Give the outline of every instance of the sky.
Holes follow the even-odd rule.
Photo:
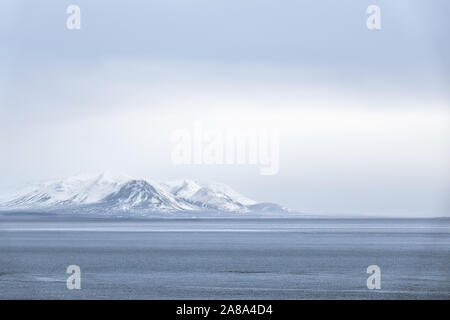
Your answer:
[[[254,200],[275,202],[304,213],[419,217],[449,216],[450,122],[450,2],[434,0],[360,1],[239,0],[91,1],[83,0],[59,1],[3,0],[0,7],[0,193],[38,180],[55,179],[86,172],[120,172],[156,180],[185,178],[226,183]],[[173,149],[172,133],[177,130],[192,132],[198,122],[205,128],[226,132],[231,129],[275,129],[279,131],[279,170],[274,175],[262,175],[256,165],[175,165],[170,157]],[[381,10],[381,30],[369,30],[366,25],[368,5],[378,5]],[[68,30],[66,8],[74,4],[81,8],[81,30]]]

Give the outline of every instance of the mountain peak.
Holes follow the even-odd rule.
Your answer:
[[[127,175],[104,172],[99,174],[83,174],[60,180],[44,182],[36,185],[0,204],[0,210],[17,210],[21,209],[60,212],[64,211],[79,212],[86,212],[100,214],[111,214],[115,211],[145,214],[175,212],[201,212],[205,211],[235,213],[252,213],[256,209],[262,212],[269,212],[273,210],[280,212],[283,207],[273,204],[259,203],[240,194],[227,185],[220,183],[203,184],[195,180],[183,179],[160,183],[154,183],[144,179],[131,178]]]

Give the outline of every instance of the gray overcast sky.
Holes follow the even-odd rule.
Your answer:
[[[449,215],[449,180],[450,24],[450,1],[373,1],[224,0],[94,1],[90,0],[52,1],[3,0],[0,7],[0,191],[36,180],[63,177],[83,172],[118,171],[159,180],[184,177],[225,182],[244,194],[261,201],[273,201],[304,212],[424,216]],[[182,128],[192,129],[198,120],[206,127],[221,128],[280,127],[280,169],[277,175],[261,176],[255,166],[174,166],[170,159],[172,131]],[[381,6],[381,31],[369,31],[366,26],[366,7],[372,4]],[[76,3],[81,9],[81,31],[66,30],[66,7]]]

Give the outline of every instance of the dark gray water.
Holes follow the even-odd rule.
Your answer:
[[[224,220],[214,219],[126,221],[72,220],[49,217],[32,220],[26,218],[0,217],[0,299],[317,299],[450,299],[450,223],[449,219],[429,220],[370,220],[287,219]],[[81,290],[67,290],[66,285],[66,267],[74,264],[81,267]],[[381,290],[369,290],[366,285],[368,265],[378,265],[381,269]]]

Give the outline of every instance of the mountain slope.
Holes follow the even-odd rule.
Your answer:
[[[150,182],[144,179],[135,179],[128,176],[120,175],[102,174],[93,176],[81,175],[62,180],[41,183],[34,185],[10,198],[0,204],[0,210],[30,210],[58,212],[69,212],[99,214],[125,214],[184,213],[207,212],[243,214],[250,213],[287,213],[287,209],[273,203],[259,203],[240,194],[227,185],[215,183],[211,184],[203,184],[196,181],[186,179],[161,183]]]
[[[226,212],[247,212],[251,211],[245,206],[257,204],[257,202],[238,193],[228,186],[223,184],[216,183],[203,185],[195,181],[186,179],[179,181],[173,181],[161,184],[164,188],[175,196],[182,199],[187,202],[202,209]]]
[[[158,187],[151,184],[144,180],[132,180],[122,185],[118,191],[114,192],[107,196],[99,202],[100,205],[104,205],[112,209],[118,210],[155,211],[172,211],[195,210],[196,208],[183,201],[176,198],[171,194],[166,192]]]
[[[49,181],[33,185],[13,197],[8,201],[5,202],[0,206],[10,208],[36,208],[59,207],[95,203],[101,200],[113,192],[119,190],[120,186],[130,179],[130,177],[114,175],[105,173],[98,175],[80,175],[68,178],[64,180],[56,181]]]

